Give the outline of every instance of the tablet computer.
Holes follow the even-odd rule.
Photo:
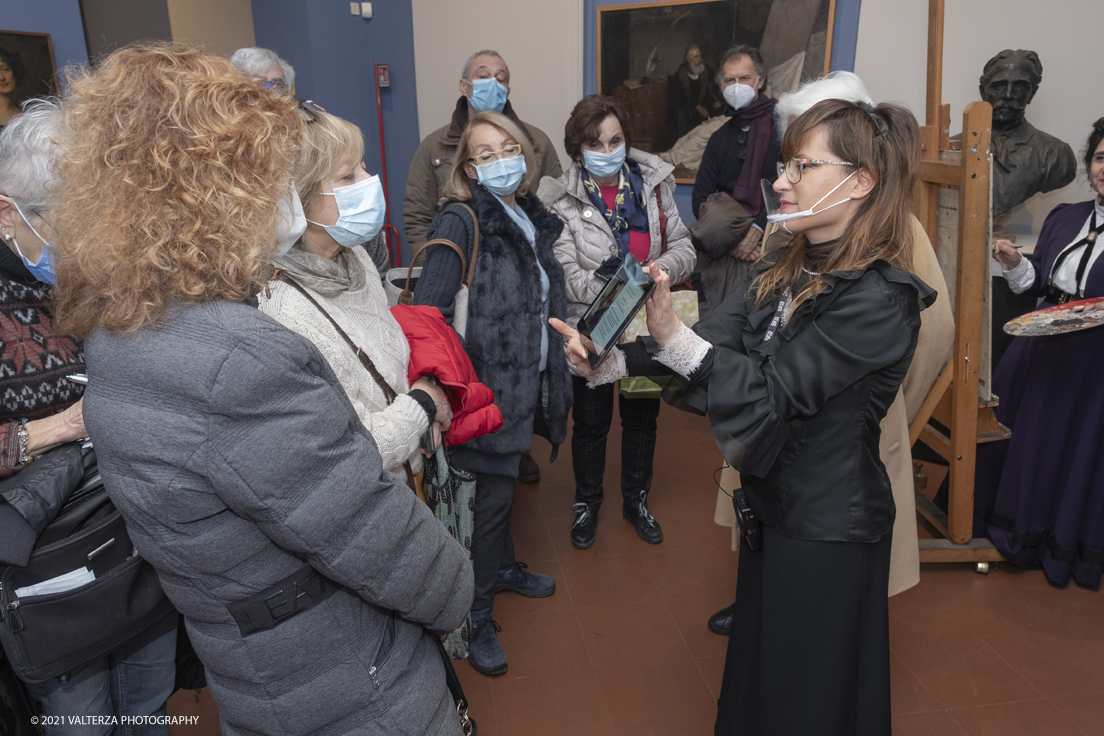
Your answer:
[[[642,269],[641,265],[630,253],[626,253],[619,268],[614,272],[603,289],[578,322],[578,330],[582,342],[589,352],[588,360],[592,368],[597,368],[616,345],[634,317],[655,289],[655,283]]]

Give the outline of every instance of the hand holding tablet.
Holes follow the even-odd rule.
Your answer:
[[[618,341],[633,318],[655,289],[657,285],[644,271],[631,253],[626,253],[619,268],[614,272],[598,296],[579,320],[578,331],[582,345],[588,350],[588,361],[591,368],[597,369]]]
[[[618,274],[614,275],[584,316],[592,317],[589,325],[580,320],[580,329],[576,331],[560,320],[553,318],[549,324],[568,339],[567,354],[570,361],[583,375],[591,376],[617,342],[641,306],[646,305],[648,329],[653,338],[662,346],[678,332],[681,324],[672,304],[667,271],[653,261],[642,267],[629,255],[626,260],[631,260],[628,272],[640,271],[634,282],[622,274],[623,281],[618,283]],[[635,287],[640,291],[625,290],[628,285]],[[589,334],[583,332],[583,327],[589,327]],[[599,339],[594,339],[596,326]],[[625,299],[618,308],[618,299]],[[634,301],[626,307],[630,297]]]

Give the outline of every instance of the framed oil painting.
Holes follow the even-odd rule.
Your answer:
[[[19,104],[28,98],[56,94],[58,89],[56,67],[49,34],[12,31],[0,31],[0,126],[4,125],[10,117],[20,111]]]
[[[758,48],[768,69],[766,92],[774,97],[792,90],[804,81],[826,74],[830,61],[835,0],[669,0],[662,2],[597,7],[598,92],[618,98],[630,113],[634,147],[657,154],[675,166],[678,183],[693,183],[708,138],[727,120],[716,75],[719,56],[732,45],[745,44]]]

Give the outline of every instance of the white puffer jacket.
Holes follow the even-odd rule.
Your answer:
[[[602,212],[598,211],[588,198],[582,180],[582,164],[575,162],[557,180],[547,176],[541,180],[538,195],[547,207],[567,224],[554,245],[555,257],[562,264],[566,280],[568,323],[573,327],[606,283],[593,274],[595,270],[618,251],[616,239]],[[696,261],[696,253],[691,243],[689,232],[682,222],[673,198],[674,184],[673,167],[654,155],[630,148],[628,157],[639,165],[644,181],[644,199],[647,210],[651,239],[649,258],[658,261],[668,272],[673,285],[689,279]],[[663,253],[659,212],[654,194],[658,184],[662,207],[667,217],[667,250]]]

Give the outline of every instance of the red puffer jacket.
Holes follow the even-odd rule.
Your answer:
[[[392,313],[402,329],[410,347],[409,380],[411,384],[424,375],[433,375],[446,388],[453,414],[452,424],[445,435],[445,443],[450,446],[462,444],[477,437],[498,431],[503,425],[503,415],[494,402],[494,394],[488,387],[479,382],[472,364],[453,329],[447,325],[440,311],[434,307],[399,305],[391,308]]]

